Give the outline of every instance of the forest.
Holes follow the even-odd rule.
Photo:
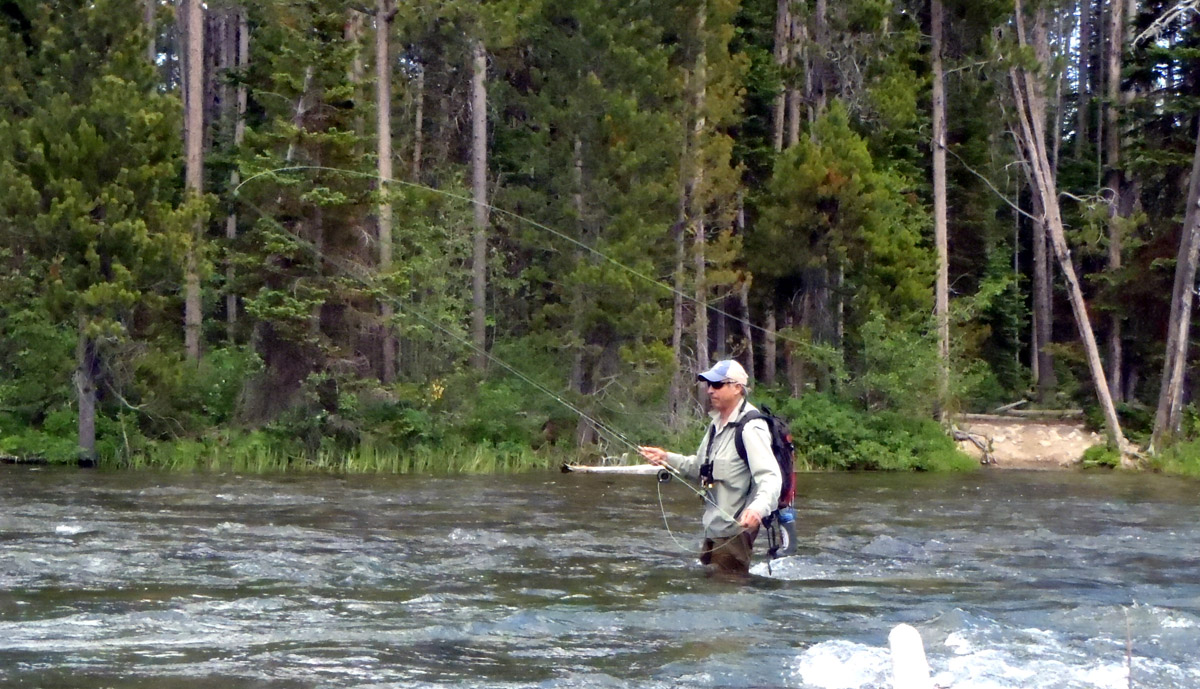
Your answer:
[[[1200,373],[1189,355],[1200,232],[1200,3],[1195,0],[377,0],[368,4],[331,0],[1,0],[0,70],[0,454],[12,461],[80,462],[105,466],[425,472],[514,470],[628,452],[630,442],[693,442],[704,418],[694,374],[722,357],[741,360],[754,382],[753,397],[789,417],[808,468],[939,469],[964,463],[945,431],[956,415],[1023,401],[1030,409],[1082,408],[1109,443],[1092,461],[1200,475],[1200,429],[1194,404]]]

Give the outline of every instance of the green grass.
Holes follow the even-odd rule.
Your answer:
[[[1200,478],[1200,439],[1179,442],[1168,447],[1151,459],[1150,465],[1155,470],[1170,474],[1196,478]]]
[[[264,434],[252,433],[242,436],[152,443],[137,452],[101,458],[101,466],[110,468],[253,473],[302,472],[369,474],[473,474],[506,473],[548,468],[556,465],[555,461],[545,454],[511,445],[448,443],[444,445],[417,445],[403,448],[364,442],[346,451],[324,446],[311,453],[295,452]]]

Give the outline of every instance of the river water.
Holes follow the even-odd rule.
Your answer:
[[[1125,689],[1130,686],[1159,688],[1200,686],[1200,483],[1151,475],[991,472],[970,475],[830,474],[801,476],[800,551],[741,585],[707,579],[682,546],[693,547],[700,506],[695,495],[673,483],[660,488],[652,477],[540,474],[465,478],[189,475],[82,471],[0,466],[0,687],[150,688],[479,687],[552,689],[562,687],[810,687],[826,689],[888,687],[887,633],[902,621],[921,631],[938,685],[963,689]]]

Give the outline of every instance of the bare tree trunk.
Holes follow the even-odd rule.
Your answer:
[[[950,353],[948,299],[948,222],[946,178],[946,114],[942,58],[943,8],[941,0],[931,0],[932,68],[933,72],[932,93],[932,140],[934,207],[934,229],[937,270],[935,293],[935,315],[939,347],[938,393],[939,417],[944,420],[948,403],[949,385],[949,357]]]
[[[790,19],[791,53],[788,57],[788,63],[793,69],[800,65],[804,65],[804,90],[797,84],[787,85],[787,146],[796,145],[800,137],[800,111],[803,107],[805,100],[809,102],[809,108],[805,115],[810,122],[816,120],[816,114],[812,106],[812,67],[809,60],[812,52],[809,46],[809,29],[796,13],[788,12]]]
[[[786,112],[786,102],[788,95],[793,89],[788,73],[788,66],[790,61],[791,23],[790,0],[777,0],[773,54],[775,63],[781,74],[780,91],[773,102],[773,145],[776,152],[783,150]]]
[[[1200,252],[1200,128],[1198,128],[1196,146],[1191,173],[1183,230],[1177,259],[1162,380],[1150,446],[1151,451],[1162,449],[1180,429],[1182,419],[1184,374],[1187,364],[1191,314],[1193,305],[1198,256]]]
[[[752,326],[749,295],[749,290],[751,281],[750,276],[743,273],[738,282],[738,296],[740,312],[742,316],[741,327],[745,350],[745,366],[750,381],[755,381],[755,363]]]
[[[767,385],[774,385],[777,377],[777,323],[775,298],[771,295],[766,306],[766,321],[764,337],[763,376],[763,383]]]
[[[792,397],[798,397],[802,395],[806,381],[806,368],[804,359],[796,353],[797,331],[804,328],[796,328],[796,299],[791,299],[788,303],[785,313],[785,329],[789,336],[784,343],[784,360],[786,364],[785,375],[787,379],[790,393]],[[803,303],[810,299],[810,293],[807,289],[802,298]],[[802,304],[801,309],[806,309]]]
[[[707,63],[705,32],[707,9],[707,1],[700,0],[696,14],[696,52],[693,80],[693,113],[692,142],[689,161],[690,171],[688,202],[688,226],[693,235],[693,250],[696,310],[695,314],[696,364],[701,370],[707,368],[709,363],[707,292],[706,275],[706,236],[703,150],[706,125]]]
[[[152,65],[157,65],[158,54],[157,45],[158,32],[157,25],[157,0],[144,0],[143,7],[143,19],[147,32],[147,56],[148,62]]]
[[[79,330],[77,346],[77,367],[74,373],[74,381],[76,389],[78,405],[77,436],[81,463],[93,464],[96,457],[95,447],[96,405],[97,398],[96,389],[97,358],[94,340],[85,334],[87,322],[82,315],[79,319]]]
[[[814,118],[822,115],[826,109],[831,78],[828,60],[829,48],[828,11],[827,0],[815,0],[814,15],[814,27],[812,49],[816,56],[812,58],[812,66],[814,74],[814,91],[813,96]]]
[[[1131,449],[1121,430],[1113,401],[1111,397],[1080,285],[1073,266],[1059,209],[1056,186],[1046,150],[1045,113],[1045,86],[1028,68],[1011,66],[1010,73],[1019,126],[1018,136],[1029,160],[1029,166],[1037,192],[1041,197],[1048,229],[1067,284],[1071,305],[1080,334],[1100,405],[1105,417],[1107,434],[1110,444],[1124,455],[1130,453]],[[1021,0],[1016,0],[1016,20],[1018,36],[1021,47],[1029,46],[1025,36],[1023,10]],[[1037,34],[1045,31],[1045,10],[1039,8],[1035,22],[1035,43],[1042,39]]]
[[[487,58],[482,39],[474,38],[472,44],[472,90],[471,94],[472,138],[471,166],[474,207],[474,226],[472,272],[472,339],[476,348],[474,363],[478,370],[486,369],[486,304],[488,207],[486,182],[487,168],[487,99],[486,80]]]
[[[232,343],[235,339],[238,316],[238,299],[233,287],[236,276],[233,261],[229,260],[226,265],[226,306],[227,338]],[[235,154],[243,143],[245,135],[245,117],[248,96],[245,80],[241,78],[236,89],[235,102],[233,146]],[[245,8],[240,8],[236,11],[237,15],[236,56],[234,62],[239,71],[244,70],[248,64],[249,34]],[[225,235],[231,248],[237,237],[238,214],[230,211],[226,218]],[[235,164],[230,171],[229,188],[235,190],[241,180],[238,168]]]
[[[385,276],[392,270],[392,208],[389,197],[391,180],[393,176],[391,116],[391,84],[390,29],[396,9],[392,0],[377,0],[375,36],[376,62],[376,121],[378,178],[380,198],[378,210],[378,238],[379,247],[378,269],[380,274]],[[383,330],[381,381],[386,384],[394,381],[396,376],[397,340],[392,326],[393,306],[385,296],[380,305],[380,312]]]
[[[184,93],[185,97],[185,185],[188,197],[197,198],[202,194],[203,166],[204,52],[204,19],[200,0],[184,0],[184,20],[186,24],[187,63]],[[198,221],[192,229],[192,236],[186,251],[185,264],[185,316],[184,321],[185,349],[188,360],[195,362],[200,360],[201,312],[201,297],[198,253],[204,230]]]
[[[569,385],[569,389],[581,397],[587,393],[585,376],[588,345],[585,330],[585,299],[582,286],[575,283],[571,297],[572,305],[573,357]],[[584,211],[584,169],[582,140],[577,134],[574,139],[572,153],[572,178],[573,186],[572,203],[575,211],[577,227],[576,237],[587,238]],[[575,438],[578,446],[583,447],[591,438],[593,428],[591,422],[581,415],[577,423]],[[585,260],[582,249],[577,249],[575,253],[576,265]]]
[[[676,255],[673,285],[673,318],[672,341],[673,365],[670,396],[670,417],[669,422],[672,429],[679,430],[683,425],[685,401],[687,397],[687,389],[682,371],[684,364],[683,358],[684,308],[684,292],[686,280],[686,238],[684,229],[686,224],[686,198],[681,190],[679,216],[674,228]],[[685,142],[683,160],[687,159],[687,147]]]
[[[688,223],[689,195],[689,164],[692,144],[691,130],[687,129],[682,139],[679,163],[680,174],[677,218],[672,230],[676,253],[673,275],[673,308],[672,347],[673,361],[669,405],[669,425],[674,430],[682,429],[685,422],[685,407],[690,395],[690,386],[683,372],[685,366],[683,344],[686,316],[684,302],[687,277],[686,272],[686,230]],[[687,73],[686,79],[694,79],[694,73]],[[686,87],[688,94],[692,87],[690,82]]]
[[[1080,47],[1078,63],[1079,80],[1078,85],[1076,135],[1075,142],[1075,157],[1082,159],[1084,152],[1084,147],[1087,142],[1090,115],[1091,97],[1090,61],[1091,53],[1093,11],[1092,0],[1079,0],[1079,10],[1080,26],[1079,33]]]
[[[845,338],[845,301],[844,297],[845,265],[840,260],[836,260],[833,275],[832,289],[834,305],[833,310],[834,314],[833,345],[839,350],[843,350]]]
[[[1045,404],[1049,402],[1057,387],[1053,356],[1049,348],[1053,338],[1052,287],[1050,257],[1047,251],[1048,242],[1045,217],[1040,194],[1035,186],[1032,191],[1034,220],[1031,224],[1033,259],[1033,316],[1034,326],[1033,359],[1037,373],[1035,378],[1038,403]]]
[[[1109,272],[1115,274],[1121,269],[1122,257],[1121,202],[1125,192],[1125,180],[1120,165],[1120,133],[1118,125],[1118,106],[1120,99],[1120,63],[1123,46],[1125,12],[1123,0],[1110,0],[1108,31],[1105,43],[1106,76],[1105,95],[1105,135],[1104,146],[1106,162],[1106,185],[1112,192],[1112,202],[1109,209],[1108,236],[1109,241],[1108,252]],[[1121,314],[1114,312],[1109,317],[1108,358],[1109,384],[1115,401],[1123,401],[1123,393],[1121,385],[1123,368],[1122,327]]]
[[[422,172],[424,108],[425,88],[425,70],[424,65],[418,65],[417,82],[414,96],[415,102],[414,133],[411,169],[412,169],[412,181],[419,183]]]

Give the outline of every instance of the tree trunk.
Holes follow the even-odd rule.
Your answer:
[[[1046,148],[1045,115],[1045,88],[1038,76],[1026,68],[1011,66],[1010,74],[1019,126],[1018,137],[1027,155],[1035,187],[1041,198],[1048,230],[1068,288],[1068,295],[1083,344],[1099,402],[1105,418],[1106,430],[1110,444],[1124,455],[1130,453],[1131,449],[1122,432],[1107,382],[1080,285],[1073,266],[1058,203],[1057,191]],[[1015,13],[1018,37],[1021,48],[1029,47],[1025,36],[1023,10],[1021,0],[1017,0]],[[1043,39],[1045,28],[1045,10],[1039,8],[1035,22],[1035,43]]]
[[[378,273],[386,277],[392,268],[392,208],[389,197],[391,180],[393,176],[391,114],[391,84],[390,31],[393,18],[396,12],[393,0],[377,0],[375,44],[376,52],[376,119],[378,181],[380,197],[378,212]],[[380,311],[383,334],[382,342],[381,381],[386,384],[393,382],[396,376],[397,340],[392,326],[393,306],[385,296],[380,305]]]
[[[1040,194],[1031,180],[1034,218],[1031,224],[1033,257],[1033,317],[1034,325],[1033,358],[1036,363],[1036,376],[1037,399],[1040,404],[1047,404],[1052,398],[1057,387],[1057,381],[1053,357],[1048,346],[1053,340],[1052,284],[1050,258],[1047,251],[1048,241],[1044,213]]]
[[[696,32],[695,37],[697,49],[694,66],[692,103],[693,113],[692,142],[689,152],[688,226],[693,235],[693,255],[695,274],[695,309],[696,366],[700,369],[707,369],[709,362],[707,293],[706,274],[706,236],[704,178],[704,160],[703,155],[706,124],[707,65],[705,28],[707,13],[707,2],[700,0],[696,14]]]
[[[74,373],[74,381],[76,389],[78,405],[78,420],[77,429],[79,456],[81,463],[92,465],[96,458],[95,446],[96,406],[97,397],[96,392],[97,358],[94,340],[86,335],[86,319],[81,316],[79,320],[79,330],[77,346],[77,367]]]
[[[1122,263],[1121,201],[1125,193],[1125,180],[1120,165],[1120,133],[1118,125],[1118,104],[1120,100],[1120,63],[1123,46],[1125,12],[1123,0],[1110,0],[1108,29],[1105,44],[1106,77],[1105,94],[1105,136],[1104,145],[1106,164],[1106,185],[1112,192],[1112,202],[1109,209],[1108,236],[1108,269],[1111,274],[1119,273]],[[1124,400],[1121,385],[1123,366],[1123,352],[1121,339],[1122,321],[1120,313],[1114,312],[1109,316],[1108,359],[1109,384],[1114,400],[1118,402]]]
[[[780,90],[773,103],[773,147],[776,152],[783,150],[786,112],[786,103],[788,95],[793,90],[788,68],[790,60],[791,26],[792,21],[790,8],[791,0],[777,0],[773,53],[775,63],[781,74]]]
[[[746,368],[748,377],[752,382],[756,379],[755,372],[755,363],[749,293],[751,280],[749,276],[743,273],[738,282],[738,297],[740,310],[739,312],[742,316],[741,324],[742,336],[744,344]]]
[[[1091,101],[1091,58],[1092,24],[1094,15],[1092,0],[1079,0],[1079,18],[1080,22],[1079,37],[1080,44],[1078,64],[1078,76],[1077,116],[1075,146],[1075,157],[1082,160],[1088,136]]]
[[[685,402],[687,397],[687,389],[682,371],[685,363],[683,359],[684,305],[684,293],[686,278],[686,238],[684,229],[686,222],[686,199],[681,191],[678,219],[674,227],[674,236],[676,252],[673,284],[673,318],[672,341],[673,365],[670,394],[670,425],[673,430],[679,430],[683,427]],[[687,160],[686,143],[682,160]]]
[[[574,350],[569,385],[569,389],[581,399],[587,394],[585,375],[587,368],[587,353],[588,345],[585,330],[585,298],[582,285],[575,283],[572,289],[572,346]],[[573,140],[572,157],[572,182],[573,186],[572,203],[575,212],[577,227],[576,236],[586,241],[588,237],[584,216],[584,170],[582,140],[577,134]],[[578,420],[575,435],[577,446],[582,447],[592,436],[592,423],[581,415]],[[576,248],[575,253],[575,263],[580,266],[586,259],[582,249]]]
[[[413,182],[420,183],[422,171],[424,109],[425,87],[425,70],[423,65],[418,65],[414,98],[415,104],[413,146],[411,166]]]
[[[794,83],[788,90],[787,112],[788,130],[787,143],[789,147],[799,141],[802,108],[806,102],[808,106],[805,116],[810,123],[815,121],[817,113],[814,107],[814,80],[812,58],[814,51],[808,39],[808,27],[799,16],[791,14],[791,57],[790,64],[794,69],[802,65],[804,76],[803,87]]]
[[[187,61],[184,85],[185,109],[185,181],[186,193],[189,198],[198,198],[202,193],[203,168],[204,48],[204,20],[200,0],[184,0],[184,19],[186,26]],[[188,360],[198,362],[200,358],[201,314],[201,297],[198,254],[203,236],[202,227],[198,221],[192,228],[192,236],[186,251],[185,264],[185,316],[184,321],[185,349]]]
[[[238,316],[238,299],[233,287],[236,277],[234,264],[231,258],[226,264],[226,309],[227,339],[232,343],[235,339]],[[245,80],[241,78],[236,89],[233,138],[233,149],[235,156],[245,139],[245,118],[248,96]],[[243,71],[248,63],[249,35],[245,8],[238,8],[237,13],[236,56],[234,62],[239,71]],[[226,218],[225,236],[231,248],[237,236],[238,214],[231,211]],[[235,190],[241,180],[238,169],[235,164],[230,171],[229,188]]]
[[[828,59],[829,47],[828,12],[827,0],[815,0],[814,17],[813,46],[811,50],[814,55],[811,62],[814,75],[812,100],[814,111],[814,119],[821,116],[826,110],[831,77]]]
[[[157,21],[157,0],[144,0],[143,5],[143,21],[147,31],[147,56],[148,62],[152,65],[157,65],[158,56],[157,43],[158,34]]]
[[[486,182],[487,168],[487,101],[486,80],[487,58],[482,39],[474,38],[472,44],[471,96],[472,145],[471,156],[472,187],[474,206],[474,226],[472,268],[472,340],[476,349],[474,359],[475,367],[480,370],[486,369],[486,302],[488,206]]]
[[[768,385],[775,385],[777,373],[777,322],[775,297],[770,295],[766,307],[766,321],[764,337],[763,372],[763,384]]]
[[[785,330],[789,335],[784,343],[784,359],[786,367],[785,375],[787,379],[790,393],[792,397],[800,397],[804,389],[806,380],[806,367],[804,359],[796,352],[797,333],[806,329],[796,327],[797,322],[796,313],[797,309],[796,300],[792,299],[788,301],[788,306],[785,312]],[[810,293],[806,290],[801,300],[806,301],[810,298]]]
[[[1200,127],[1198,127],[1196,146],[1191,173],[1185,216],[1177,259],[1162,380],[1150,446],[1151,451],[1160,450],[1179,432],[1182,418],[1184,373],[1186,369],[1194,291],[1200,247]]]
[[[946,114],[942,58],[943,8],[941,0],[931,0],[932,74],[932,137],[934,212],[934,230],[937,270],[935,293],[935,313],[939,350],[938,393],[938,416],[944,419],[948,402],[949,384],[949,324],[948,301],[948,222],[946,178]]]

